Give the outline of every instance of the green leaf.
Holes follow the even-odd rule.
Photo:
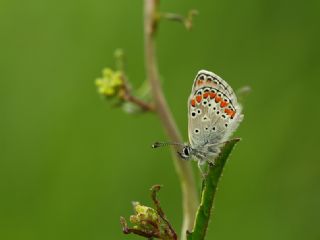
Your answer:
[[[220,154],[217,158],[214,165],[210,164],[208,173],[203,183],[203,187],[201,197],[201,202],[197,212],[194,227],[191,233],[189,231],[187,234],[187,240],[201,240],[205,239],[206,234],[208,225],[210,219],[211,211],[213,204],[218,184],[228,157],[232,151],[232,150],[235,145],[240,139],[238,137],[237,139],[233,139],[225,143],[224,147],[222,149]]]

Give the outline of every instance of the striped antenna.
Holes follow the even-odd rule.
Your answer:
[[[170,146],[174,145],[175,146],[185,146],[185,145],[181,143],[169,142],[154,142],[156,143],[152,144],[152,148],[157,148],[166,146]]]

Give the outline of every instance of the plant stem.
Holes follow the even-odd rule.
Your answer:
[[[123,87],[122,85],[123,93],[122,97],[124,101],[130,102],[138,106],[144,111],[149,111],[153,112],[155,110],[153,105],[138,98],[133,95],[132,94],[130,89],[128,85],[128,82],[126,77],[123,72],[122,75],[122,76],[124,83]]]
[[[161,187],[160,185],[154,185],[151,189],[151,197],[153,201],[156,208],[156,210],[158,214],[161,218],[166,224],[169,230],[167,234],[168,234],[168,237],[172,237],[172,239],[177,240],[177,235],[171,224],[168,220],[165,214],[160,205],[160,202],[157,197],[157,193],[158,193]]]
[[[187,239],[190,240],[201,240],[205,239],[207,229],[209,222],[215,196],[216,190],[226,162],[230,153],[235,145],[240,139],[232,139],[226,143],[222,149],[220,154],[216,160],[214,165],[210,164],[209,167],[209,171],[204,181],[202,193],[201,198],[201,202],[197,212],[194,227],[192,232],[188,234]]]
[[[155,105],[155,109],[170,140],[174,142],[182,142],[182,138],[165,99],[160,83],[155,51],[155,42],[154,37],[157,25],[157,8],[159,4],[159,0],[144,0],[144,26],[145,48],[145,62],[147,77],[150,83],[152,93]],[[187,229],[191,229],[194,221],[194,218],[198,203],[196,187],[191,165],[183,161],[177,156],[176,151],[172,151],[173,158],[176,170],[181,183],[183,207],[183,224],[181,237],[184,238]]]

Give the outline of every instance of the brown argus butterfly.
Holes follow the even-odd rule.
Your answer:
[[[204,70],[200,70],[196,76],[193,84],[191,93],[188,100],[188,128],[189,144],[187,145],[176,143],[160,143],[158,142],[153,145],[154,148],[166,145],[183,145],[183,149],[179,154],[184,160],[192,159],[197,161],[200,166],[207,161],[214,164],[214,160],[219,154],[221,145],[228,140],[231,135],[236,129],[243,118],[243,114],[241,112],[241,106],[238,102],[233,90],[222,78],[212,72]]]

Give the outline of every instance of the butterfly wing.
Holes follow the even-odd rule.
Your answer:
[[[189,141],[192,148],[196,150],[196,157],[199,161],[204,160],[212,161],[220,151],[220,147],[219,144],[227,140],[237,127],[241,121],[243,117],[241,113],[241,106],[238,104],[237,99],[231,87],[221,78],[217,75],[211,72],[204,70],[198,71],[198,73],[194,81],[191,93],[188,102],[188,129]]]

